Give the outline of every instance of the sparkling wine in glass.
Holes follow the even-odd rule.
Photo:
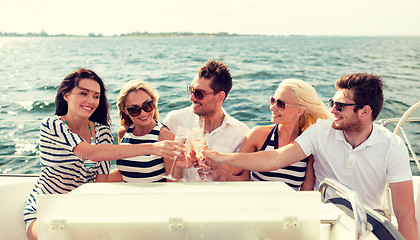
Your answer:
[[[204,166],[205,165],[204,160],[203,151],[207,146],[208,144],[209,132],[200,128],[193,128],[192,133],[192,137],[191,141],[192,147],[196,153],[196,156],[198,160],[199,166]],[[203,173],[204,177],[202,178],[204,181],[208,180],[206,173],[203,167]]]
[[[191,134],[189,134],[185,143],[185,156],[186,165],[184,169],[183,170],[183,177],[180,179],[178,180],[181,182],[187,182],[189,181],[187,177],[188,156],[189,157],[192,150],[191,138]]]
[[[203,131],[205,128],[205,118],[201,116],[199,116],[199,126]]]
[[[185,144],[187,140],[187,135],[188,131],[186,128],[182,127],[178,127],[177,133],[175,136],[175,137],[174,141],[179,142],[183,144]],[[165,175],[164,177],[172,181],[177,181],[177,179],[173,177],[173,172],[174,168],[177,158],[178,157],[175,157],[171,167],[171,169],[168,175]]]

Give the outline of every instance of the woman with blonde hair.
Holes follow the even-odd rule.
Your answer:
[[[315,89],[309,84],[301,80],[295,79],[286,79],[280,83],[273,97],[270,97],[269,101],[271,113],[271,122],[276,125],[262,126],[257,126],[250,131],[244,141],[239,152],[243,153],[261,151],[271,151],[292,142],[306,129],[311,125],[316,122],[318,118],[326,119],[330,117],[330,113],[324,105],[319,99]],[[314,183],[313,156],[309,156],[301,161],[286,167],[272,171],[264,172],[259,172],[255,171],[251,172],[251,181],[282,181],[296,190],[312,190]],[[244,172],[242,175],[230,180],[249,180],[249,172]]]
[[[158,100],[158,96],[150,85],[146,82],[142,80],[132,80],[123,86],[120,91],[117,103],[121,125],[118,131],[118,142],[122,145],[144,143],[152,143],[165,140],[174,140],[174,134],[170,132],[168,128],[159,121]],[[111,171],[109,181],[140,182],[159,182],[166,181],[165,176],[165,169],[169,170],[172,164],[172,160],[153,155],[145,155],[117,160],[117,169]],[[177,168],[172,175],[180,177],[181,173]]]

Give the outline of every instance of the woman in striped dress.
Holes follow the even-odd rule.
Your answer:
[[[29,196],[24,209],[24,218],[27,228],[27,239],[37,239],[37,195],[42,194],[62,194],[67,193],[85,183],[100,181],[107,181],[110,164],[109,160],[114,160],[122,158],[148,154],[153,154],[168,157],[178,156],[184,145],[171,141],[126,146],[112,145],[113,139],[109,126],[109,110],[103,82],[93,71],[85,69],[79,69],[67,75],[58,88],[55,102],[56,106],[55,116],[43,120],[40,133],[40,160],[42,165],[41,174]]]
[[[158,101],[158,97],[151,86],[143,80],[132,80],[123,86],[120,92],[117,103],[121,122],[121,126],[118,131],[118,140],[119,144],[124,145],[143,143],[153,143],[165,140],[174,140],[174,134],[170,132],[168,128],[159,121],[159,113],[157,105]],[[139,182],[166,182],[165,175],[165,168],[168,174],[172,165],[172,160],[155,155],[143,155],[134,157],[117,160],[117,169],[111,171],[110,176],[110,181]],[[177,178],[181,178],[181,172],[176,167],[173,175]]]
[[[271,114],[271,122],[275,124],[270,126],[259,126],[252,129],[248,134],[241,146],[240,152],[271,151],[292,142],[307,128],[314,123],[319,118],[325,119],[330,117],[330,113],[321,101],[320,101],[314,88],[306,82],[295,79],[286,79],[281,82],[275,92],[274,96],[269,99]],[[313,157],[311,156],[287,167],[267,172],[251,172],[251,181],[283,181],[295,190],[312,190],[314,183]],[[241,177],[249,179],[249,175],[245,173]]]

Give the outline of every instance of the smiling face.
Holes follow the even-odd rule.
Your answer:
[[[330,111],[333,115],[334,119],[332,126],[334,129],[346,131],[358,131],[361,125],[360,120],[358,114],[354,110],[355,106],[344,106],[342,111],[338,112],[334,104]],[[333,98],[334,101],[348,104],[352,104],[356,103],[352,100],[353,93],[351,90],[343,89],[338,89],[335,94]]]
[[[98,82],[94,80],[90,79],[82,79],[78,82],[78,86],[74,87],[70,92],[64,94],[64,99],[68,104],[68,114],[78,115],[81,117],[85,117],[89,118],[99,105],[100,95],[100,86]]]
[[[142,107],[144,102],[151,100],[152,98],[150,95],[143,90],[136,90],[138,91],[133,91],[128,94],[125,101],[125,108],[136,107]],[[124,109],[125,114],[127,114],[133,122],[136,125],[142,127],[150,126],[155,124],[155,122],[153,118],[155,113],[155,107],[152,111],[148,112],[144,111],[144,109],[142,109],[139,115],[135,117],[130,116],[127,111],[128,110]]]
[[[207,116],[212,115],[221,108],[221,104],[218,104],[218,100],[217,102],[219,92],[218,94],[208,94],[203,96],[205,97],[201,100],[198,100],[193,93],[190,97],[190,101],[192,102],[192,106],[194,113],[200,116]],[[204,94],[214,92],[212,88],[210,87],[211,81],[210,79],[205,79],[204,77],[198,78],[198,74],[193,80],[191,84],[192,87],[196,89],[203,90]]]
[[[289,88],[279,87],[276,91],[273,97],[275,100],[279,99],[285,101],[286,105],[283,111],[277,107],[277,101],[270,105],[271,115],[271,121],[275,124],[294,124],[299,123],[299,118],[304,112],[303,108],[297,105],[293,91]]]

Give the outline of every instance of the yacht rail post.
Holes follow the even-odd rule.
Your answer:
[[[417,103],[412,106],[408,109],[406,111],[400,119],[396,126],[393,133],[398,135],[400,130],[409,117],[416,109],[420,108],[420,101],[417,102]]]
[[[319,190],[321,193],[321,199],[324,203],[328,200],[326,197],[326,191],[329,186],[341,194],[348,198],[353,210],[353,215],[356,225],[356,239],[365,239],[368,233],[367,228],[367,221],[366,212],[359,195],[357,193],[346,186],[333,179],[329,178],[326,178],[320,183]]]
[[[405,132],[402,127],[407,120],[409,120],[409,116],[420,107],[420,101],[417,102],[417,103],[413,105],[408,109],[406,111],[401,118],[397,124],[394,130],[394,134],[396,134],[398,135],[401,130],[402,133],[404,138],[413,157],[415,161],[418,168],[420,169],[420,164],[415,152],[412,147]]]

